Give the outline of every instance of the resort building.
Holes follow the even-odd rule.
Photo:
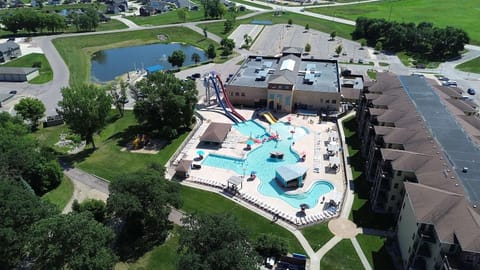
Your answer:
[[[227,94],[232,104],[253,107],[266,107],[271,110],[281,112],[291,112],[301,110],[305,110],[317,112],[324,111],[338,111],[341,102],[339,67],[336,60],[325,60],[306,58],[302,58],[302,48],[284,48],[282,56],[249,56],[238,70],[225,86]]]
[[[465,130],[475,130],[474,121],[467,121],[472,115],[468,114],[453,116],[462,111],[459,107],[470,106],[450,90],[435,87],[423,77],[413,76],[397,76],[390,73],[378,73],[376,82],[361,93],[358,103],[357,118],[358,132],[362,142],[362,153],[366,160],[365,173],[368,180],[372,182],[370,201],[374,211],[394,214],[397,219],[396,232],[404,269],[480,269],[480,217],[478,205],[480,197],[480,168],[477,164],[480,160],[480,153],[471,136],[475,132],[467,134]]]

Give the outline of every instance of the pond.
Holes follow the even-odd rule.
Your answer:
[[[167,61],[168,57],[176,50],[182,50],[186,56],[183,66],[189,65],[195,63],[191,59],[193,53],[197,53],[200,57],[200,62],[206,61],[208,59],[204,51],[193,46],[179,43],[172,43],[170,44],[155,44],[109,49],[96,52],[92,57],[91,62],[91,72],[90,76],[92,81],[100,83],[111,81],[116,77],[131,71],[140,70],[149,67],[149,66],[160,65],[164,67],[164,69],[171,69],[172,65]]]

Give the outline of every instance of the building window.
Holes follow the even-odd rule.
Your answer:
[[[239,92],[235,92],[235,96],[239,96]]]
[[[328,103],[326,104],[330,103],[330,100],[326,99],[328,100],[325,100],[325,103]]]
[[[241,96],[245,96],[245,93],[243,92],[241,92]]]
[[[401,171],[397,171],[397,176],[401,176],[402,172]]]
[[[332,104],[336,104],[336,100],[332,100]]]
[[[411,251],[411,247],[409,247],[408,252],[410,255]]]
[[[405,208],[406,202],[404,202],[402,208],[403,210]]]
[[[413,233],[412,235],[412,239],[413,241],[415,237],[415,233]]]
[[[394,201],[395,199],[395,195],[392,195],[391,197],[391,201]]]
[[[320,103],[323,103],[324,101],[322,97],[320,100]]]
[[[401,222],[402,218],[402,216],[400,214],[398,221]]]
[[[400,184],[396,183],[394,185],[394,189],[397,189],[399,185]]]
[[[230,95],[233,96],[234,96],[234,92],[231,92]]]

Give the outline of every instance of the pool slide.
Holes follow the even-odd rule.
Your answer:
[[[273,124],[277,122],[278,120],[269,112],[265,112],[263,115],[264,118],[271,124]]]
[[[213,86],[218,102],[224,111],[226,116],[230,119],[235,123],[239,123],[239,122],[227,109],[221,99],[220,94],[217,83],[215,82],[215,78],[214,76],[210,76],[209,78]]]
[[[231,103],[227,94],[226,93],[223,83],[221,79],[217,73],[216,77],[219,83],[223,93],[224,97],[224,99],[227,105],[233,114],[242,121],[246,121],[246,120],[241,114],[236,111],[234,107]]]

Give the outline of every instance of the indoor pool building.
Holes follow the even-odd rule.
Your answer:
[[[249,56],[244,62],[240,68],[227,83],[225,88],[231,102],[235,105],[241,105],[251,107],[266,107],[270,110],[289,113],[300,110],[321,111],[338,111],[341,99],[341,88],[338,63],[336,60],[326,60],[306,58],[302,57],[302,48],[286,47],[280,56]]]

